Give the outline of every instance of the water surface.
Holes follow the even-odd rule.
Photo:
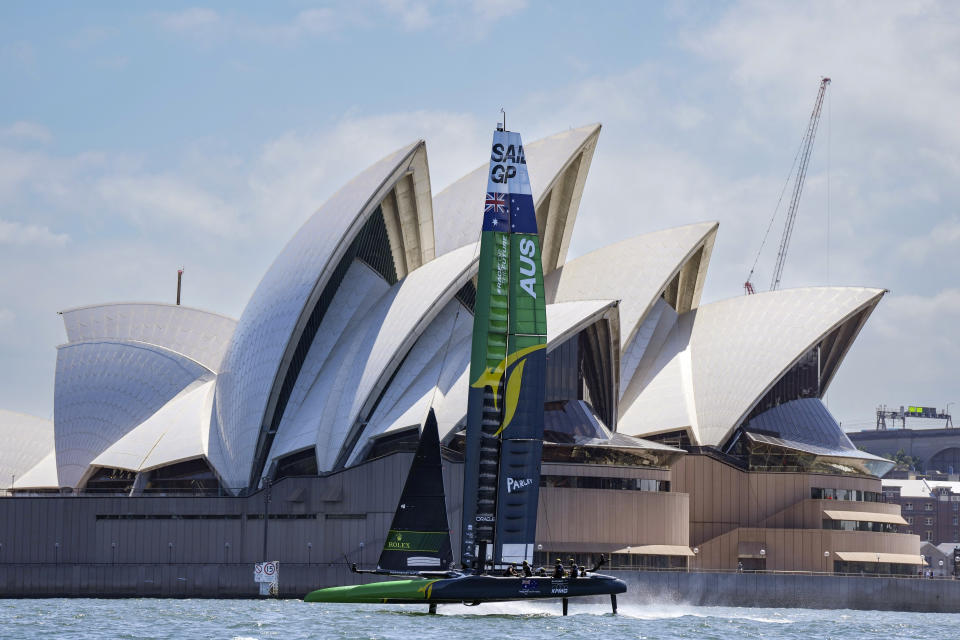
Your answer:
[[[67,640],[120,639],[189,639],[202,638],[238,640],[329,638],[390,640],[431,639],[457,640],[469,637],[485,640],[516,638],[527,640],[644,638],[649,639],[720,639],[779,638],[803,640],[838,638],[849,640],[885,638],[953,638],[959,634],[960,614],[933,614],[844,610],[764,609],[621,603],[619,616],[611,616],[608,605],[578,604],[572,600],[569,617],[561,617],[559,603],[507,603],[469,607],[458,605],[439,606],[439,615],[427,616],[425,606],[309,604],[296,600],[174,600],[130,599],[124,600],[52,599],[44,600],[0,600],[0,638],[54,638]]]

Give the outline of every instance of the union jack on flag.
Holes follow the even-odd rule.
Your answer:
[[[484,213],[491,213],[498,214],[507,212],[507,206],[505,194],[493,192],[487,192],[486,196]]]

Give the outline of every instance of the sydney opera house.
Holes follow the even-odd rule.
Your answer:
[[[66,340],[57,350],[53,422],[0,410],[0,567],[101,567],[113,589],[147,595],[178,588],[166,566],[223,589],[249,581],[249,563],[271,558],[311,586],[343,580],[346,562],[375,562],[424,418],[432,406],[440,424],[450,522],[457,522],[481,199],[485,185],[485,165],[433,195],[425,142],[418,141],[378,161],[334,194],[293,236],[263,277],[239,318],[163,303],[107,303],[62,311]],[[668,569],[784,570],[916,573],[920,538],[896,531],[904,522],[897,505],[883,503],[879,478],[892,463],[854,448],[821,400],[855,338],[884,294],[883,288],[831,287],[784,290],[700,304],[718,223],[704,222],[632,237],[568,261],[568,249],[601,127],[594,124],[539,140],[526,148],[543,250],[549,328],[545,443],[538,522],[538,556],[612,554],[614,566]]]

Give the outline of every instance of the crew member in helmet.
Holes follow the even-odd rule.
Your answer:
[[[564,577],[564,570],[561,559],[557,557],[555,564],[553,578],[559,579]]]

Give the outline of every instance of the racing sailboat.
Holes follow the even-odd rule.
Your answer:
[[[578,576],[576,570],[537,576],[499,576],[508,565],[533,562],[543,436],[547,330],[539,236],[521,136],[498,125],[493,137],[482,228],[471,356],[464,468],[464,487],[459,570],[454,571],[442,479],[442,469],[436,419],[431,408],[376,569],[354,572],[413,578],[315,590],[304,598],[310,602],[379,603],[427,603],[432,614],[440,603],[480,604],[484,602],[561,597],[565,616],[569,597],[609,595],[616,613],[616,594],[627,591],[624,581],[593,572]]]

